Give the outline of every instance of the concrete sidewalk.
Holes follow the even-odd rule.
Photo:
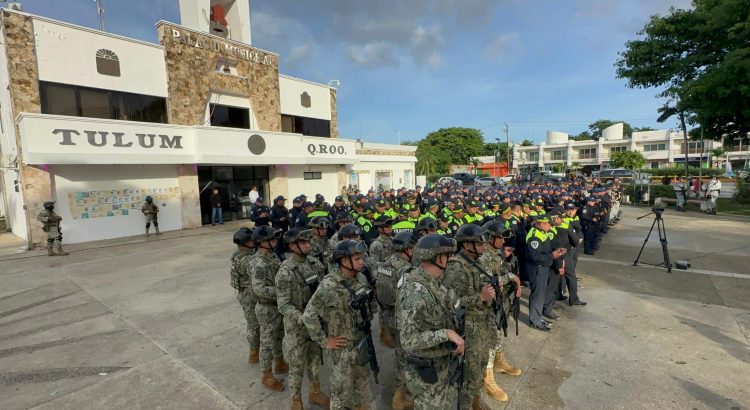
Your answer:
[[[261,387],[259,366],[247,364],[244,317],[229,283],[228,258],[232,251],[231,232],[237,227],[226,225],[220,229],[208,226],[195,235],[173,234],[82,245],[69,256],[51,258],[28,253],[0,261],[0,409],[116,409],[147,408],[180,409],[276,409],[289,407],[289,392],[271,393]],[[694,272],[675,271],[631,265],[652,220],[634,220],[644,212],[627,210],[622,222],[609,231],[598,254],[580,261],[580,297],[590,303],[585,307],[564,307],[552,332],[542,334],[521,323],[519,337],[509,333],[505,354],[524,371],[520,378],[497,374],[498,383],[511,395],[509,403],[495,403],[494,408],[536,408],[608,409],[631,408],[705,409],[750,407],[747,379],[750,369],[750,279],[701,272],[744,274],[750,265],[748,224],[712,218],[710,224],[691,215],[666,215],[670,252],[676,258],[692,258]],[[381,366],[380,385],[371,384],[373,407],[388,410],[393,389],[392,364],[393,352],[376,343]],[[643,255],[654,261],[661,255],[658,241],[652,238]],[[522,307],[523,321],[528,308]],[[324,370],[324,389],[328,387]]]

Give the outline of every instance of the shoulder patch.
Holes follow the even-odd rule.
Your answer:
[[[385,268],[381,266],[382,267],[378,267],[377,272],[377,274],[381,274],[389,277],[393,276],[393,271],[389,269]]]
[[[536,250],[539,246],[539,242],[537,240],[533,240],[530,242],[530,246],[534,249]]]

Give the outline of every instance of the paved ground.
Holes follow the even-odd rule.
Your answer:
[[[0,263],[0,409],[172,408],[177,409],[279,409],[289,406],[288,393],[267,393],[260,385],[259,367],[246,364],[243,316],[229,285],[227,259],[231,251],[231,225],[223,229],[208,228],[169,234],[147,241],[137,238],[69,247],[75,252],[64,258],[48,258],[39,251],[16,254],[13,248]],[[624,220],[609,232],[598,255],[581,259],[581,297],[590,303],[586,308],[563,308],[562,317],[551,333],[537,332],[522,324],[519,337],[510,334],[506,353],[524,372],[521,377],[498,375],[498,381],[512,396],[506,408],[612,409],[616,408],[741,409],[750,407],[750,251],[750,225],[745,220],[720,217],[701,219],[701,215],[665,213],[671,258],[690,259],[694,270],[668,273],[664,269],[631,265],[653,219],[634,220],[646,211],[628,208]],[[380,346],[381,386],[372,385],[375,408],[387,409],[391,393],[391,353]],[[655,236],[648,242],[642,260],[657,263],[662,256]]]

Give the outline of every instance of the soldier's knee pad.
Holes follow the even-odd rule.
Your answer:
[[[154,221],[153,223],[155,227],[158,227],[159,225],[157,221]]]
[[[50,245],[51,244],[55,241],[55,238],[48,238],[47,241]]]
[[[146,224],[146,229],[149,229],[151,224],[152,223],[148,222]]]

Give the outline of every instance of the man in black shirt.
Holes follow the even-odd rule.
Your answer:
[[[263,197],[259,197],[256,201],[255,207],[252,213],[251,219],[255,224],[255,226],[268,226],[270,217],[270,209],[264,205]]]
[[[270,222],[272,227],[286,232],[289,227],[289,212],[285,205],[286,198],[281,195],[275,198],[274,203],[270,210]]]

